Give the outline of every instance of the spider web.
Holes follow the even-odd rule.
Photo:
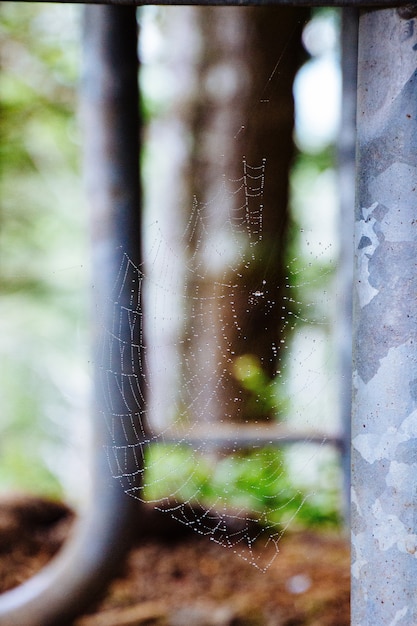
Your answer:
[[[184,310],[191,321],[191,333],[199,327],[206,308],[222,327],[222,302],[231,307],[233,323],[239,333],[239,311],[233,308],[238,287],[229,277],[255,261],[254,250],[262,239],[262,194],[265,164],[250,166],[243,160],[241,179],[223,184],[219,196],[243,201],[223,225],[230,239],[239,245],[236,265],[228,263],[222,281],[212,281],[210,293],[189,295],[185,282],[174,278],[168,242],[155,242],[155,261],[162,254],[165,270],[154,283],[143,268],[135,266],[125,253],[121,258],[119,277],[114,291],[112,328],[104,329],[104,360],[102,366],[102,384],[108,399],[108,414],[113,415],[108,426],[114,434],[121,427],[127,444],[114,446],[109,454],[113,475],[122,482],[127,494],[144,501],[154,500],[156,506],[199,533],[229,548],[261,569],[267,568],[260,545],[278,547],[278,541],[304,504],[306,496],[294,489],[286,496],[287,484],[282,456],[274,444],[274,439],[286,437],[286,429],[279,430],[278,419],[283,419],[282,408],[295,404],[292,410],[308,424],[320,423],[322,416],[315,414],[318,397],[323,400],[328,382],[317,367],[318,342],[325,342],[321,332],[329,326],[326,317],[330,295],[321,291],[321,300],[303,305],[296,294],[300,287],[316,288],[313,282],[304,280],[310,266],[300,268],[295,259],[287,269],[291,277],[281,301],[269,300],[268,285],[264,280],[258,290],[246,292],[247,311],[258,306],[261,299],[270,309],[279,310],[286,319],[284,327],[299,331],[287,341],[283,332],[270,349],[273,354],[290,350],[290,356],[277,358],[275,379],[268,399],[277,414],[277,430],[267,430],[268,426],[256,420],[245,427],[246,441],[242,444],[237,433],[241,425],[230,425],[227,409],[220,422],[215,422],[212,405],[220,391],[226,389],[236,360],[231,346],[224,342],[222,367],[213,368],[211,376],[200,378],[202,358],[208,365],[218,357],[218,345],[209,343],[213,328],[207,327],[203,353],[188,351],[185,363],[182,348],[185,340],[180,338],[173,347],[170,363],[164,356],[164,346],[144,341],[146,323],[150,323],[154,336],[184,324]],[[197,221],[204,222],[200,205],[196,200],[182,240],[185,248]],[[160,375],[164,378],[167,366],[178,377],[179,371],[185,382],[161,388]],[[191,263],[185,267],[185,274],[205,278],[200,265]],[[223,250],[217,242],[211,242],[210,257],[224,259]],[[132,342],[121,341],[121,328],[128,324]],[[304,452],[303,461],[307,469],[316,452]],[[249,489],[244,475],[251,465],[255,467]],[[179,297],[183,302],[182,312],[173,313],[172,305]],[[249,357],[241,359],[241,369],[255,367]],[[124,410],[114,412],[114,389]],[[167,422],[161,419],[168,404],[173,417]],[[131,293],[130,306],[123,305],[122,293]],[[292,381],[288,370],[295,367],[301,373]],[[238,390],[231,403],[239,403],[243,392]],[[215,482],[211,492],[207,484],[207,475]],[[241,241],[245,237],[248,245],[242,247]],[[197,413],[201,419],[189,421]],[[121,366],[114,370],[115,359]],[[156,453],[147,454],[156,446]]]
[[[319,433],[333,407],[329,379],[333,356],[328,346],[334,297],[330,287],[335,253],[331,240],[310,227],[298,229],[296,255],[287,263],[285,284],[278,294],[266,277],[254,285],[242,276],[260,263],[269,264],[262,246],[267,158],[252,164],[242,155],[240,177],[230,179],[224,173],[212,198],[205,202],[195,197],[184,223],[175,226],[178,237],[170,237],[170,226],[148,215],[143,228],[146,240],[145,263],[138,267],[121,249],[119,277],[113,291],[111,326],[102,328],[103,344],[101,382],[107,401],[106,421],[117,442],[108,453],[112,473],[131,497],[150,503],[207,538],[228,548],[263,571],[267,569],[279,552],[279,540],[315,492],[299,488],[289,477],[288,465],[292,462],[298,474],[316,473],[316,456],[326,437]],[[269,354],[258,359],[250,353],[236,355],[234,341],[245,342],[251,318],[262,309],[266,332],[273,334]],[[289,458],[279,444],[291,439],[297,429],[305,433],[301,451]],[[253,419],[236,422],[249,395],[253,406]],[[257,406],[267,407],[269,420],[257,419]],[[263,374],[272,364],[274,373],[271,380]],[[126,341],[122,328],[130,330],[130,341]],[[130,294],[129,305],[124,294]]]

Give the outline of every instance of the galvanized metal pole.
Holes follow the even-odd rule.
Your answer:
[[[114,289],[118,282],[123,252],[136,264],[140,264],[139,174],[138,155],[139,127],[138,120],[137,41],[135,9],[131,7],[94,6],[86,9],[84,100],[86,167],[92,207],[92,278],[95,296],[94,350],[95,376],[93,484],[91,506],[76,528],[74,537],[53,562],[25,584],[0,596],[0,626],[62,626],[70,623],[103,589],[118,567],[128,544],[132,518],[138,510],[134,500],[125,495],[123,488],[112,478],[108,460],[108,449],[129,446],[129,430],[121,428],[122,414],[139,413],[144,408],[133,404],[133,397],[121,396],[121,377],[129,377],[133,368],[137,377],[140,358],[139,349],[130,350],[128,359],[122,358],[140,329],[132,330],[132,317],[121,313],[132,306],[132,285],[128,282],[118,286],[116,299]],[[112,333],[117,319],[117,336]]]
[[[352,622],[355,626],[410,626],[417,623],[417,215],[417,36],[414,19],[403,19],[396,9],[366,11],[361,15],[359,32],[358,115],[358,191],[355,227],[354,330],[352,457]]]

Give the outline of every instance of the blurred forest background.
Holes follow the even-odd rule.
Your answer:
[[[88,418],[90,398],[89,345],[89,295],[87,209],[82,180],[81,137],[77,113],[77,94],[81,60],[80,39],[82,7],[71,5],[50,5],[4,2],[0,6],[0,52],[1,56],[0,97],[0,303],[0,399],[0,489],[24,490],[67,499],[76,505],[86,497],[88,481],[87,463],[89,435]],[[295,234],[306,222],[309,229],[328,211],[330,228],[336,228],[338,207],[333,159],[333,147],[337,130],[338,79],[337,72],[337,12],[326,10],[315,14],[316,32],[304,37],[311,58],[304,52],[306,62],[296,79],[295,92],[297,99],[309,99],[306,107],[299,107],[296,119],[296,156],[287,151],[285,169],[291,165],[290,194],[291,213],[282,219],[287,225],[287,254],[293,257],[297,243]],[[142,36],[141,44],[144,120],[149,124],[160,115],[164,116],[165,81],[159,77],[161,52],[161,31],[169,34],[162,10],[150,7],[141,12]],[[322,473],[318,476],[320,496],[310,511],[311,516],[334,521],[338,517],[340,476],[334,451],[330,451]],[[312,117],[318,82],[308,91],[314,68],[319,66],[328,93],[319,119]],[[191,116],[201,155],[194,158],[195,167],[207,172],[207,164],[201,156],[207,121],[200,114]],[[151,181],[148,196],[152,204],[152,184],[160,185],[161,167],[152,183],[153,153],[151,146],[143,151],[144,168]],[[306,14],[301,25],[300,18],[290,30],[301,29],[307,21]],[[261,63],[258,59],[251,71],[256,77]],[[294,58],[293,74],[301,62]],[[306,259],[297,251],[301,267]],[[175,25],[170,22],[171,36],[175,36]],[[265,385],[265,379],[258,377],[259,386]],[[323,267],[310,270],[319,274]],[[286,192],[282,196],[287,209]],[[256,152],[256,140],[251,148]]]
[[[87,319],[88,311],[88,270],[86,212],[81,176],[79,130],[77,124],[77,87],[80,63],[80,11],[77,7],[3,2],[0,7],[1,78],[0,129],[1,204],[0,215],[0,349],[1,367],[0,482],[3,488],[17,488],[59,496],[63,489],[71,491],[82,485],[85,478],[85,459],[78,458],[85,447],[89,380]]]

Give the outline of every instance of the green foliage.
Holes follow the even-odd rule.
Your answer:
[[[233,510],[243,510],[249,512],[255,512],[260,521],[267,527],[272,524],[284,527],[290,522],[293,527],[334,526],[340,524],[339,501],[335,478],[328,475],[334,470],[329,465],[327,469],[328,487],[315,494],[306,488],[296,486],[292,477],[289,475],[284,451],[275,447],[265,447],[260,450],[230,454],[216,457],[214,461],[212,456],[196,453],[191,447],[168,444],[157,444],[149,447],[146,453],[145,464],[147,468],[144,485],[144,498],[150,501],[159,501],[164,498],[175,499],[181,502],[197,501],[206,506],[226,506]]]
[[[277,383],[279,376],[271,380],[263,369],[259,358],[251,354],[245,354],[236,358],[233,364],[233,372],[234,376],[241,386],[248,394],[246,401],[247,410],[254,418],[268,414],[280,417],[285,414],[285,400],[282,388]]]
[[[86,373],[82,374],[83,362],[86,357],[86,320],[85,231],[83,202],[78,162],[79,144],[75,129],[76,81],[78,70],[78,49],[75,34],[78,20],[76,7],[18,3],[2,3],[0,9],[0,43],[2,59],[0,113],[0,298],[2,314],[0,321],[1,416],[0,425],[0,485],[4,488],[22,488],[54,495],[63,494],[58,460],[70,450],[76,455],[77,414],[81,413],[78,395],[83,395]]]
[[[0,476],[0,483],[2,490],[14,492],[26,491],[55,499],[63,499],[63,494],[62,485],[55,472],[49,470],[36,451],[34,438],[30,438],[30,446],[23,447],[20,438],[16,437],[7,437],[6,443],[2,446],[1,453]],[[27,429],[23,436],[27,436]]]
[[[336,202],[332,189],[335,175],[333,148],[328,146],[316,154],[300,153],[294,165],[290,181],[292,201],[292,218],[289,256],[290,260],[288,278],[292,293],[298,304],[297,314],[300,322],[304,319],[308,322],[329,320],[329,312],[323,298],[318,297],[319,293],[326,294],[326,289],[331,290],[337,265],[337,244],[333,249],[319,243],[309,243],[309,220],[311,214],[311,221],[321,218],[322,240],[335,239],[327,234],[336,228],[330,216],[339,214],[336,206],[326,207],[327,202]]]
[[[0,322],[1,417],[0,422],[0,487],[42,492],[53,496],[62,495],[68,450],[77,455],[77,428],[83,409],[79,396],[85,393],[88,346],[87,331],[86,222],[79,163],[79,142],[76,126],[76,96],[79,55],[77,32],[80,7],[5,2],[0,5],[0,44],[2,59],[0,114],[0,304],[2,312]],[[195,454],[190,447],[154,445],[147,452],[146,497],[154,501],[168,495],[186,501],[196,498],[208,504],[221,500],[232,507],[262,512],[266,524],[272,521],[283,525],[294,517],[299,524],[335,523],[337,517],[337,502],[334,489],[324,489],[316,494],[295,485],[288,471],[285,452],[271,448],[226,456],[213,463],[202,453],[196,462]],[[276,408],[278,391],[249,354],[236,363],[236,375],[255,403],[264,403],[267,410]],[[294,184],[301,191],[311,179],[328,170],[330,150],[318,155],[300,157],[296,165]],[[288,281],[313,283],[324,267],[306,266],[301,259]],[[157,104],[144,102],[144,117],[150,116]],[[298,239],[294,235],[294,254]]]

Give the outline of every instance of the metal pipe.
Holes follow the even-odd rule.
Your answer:
[[[191,0],[34,0],[39,2],[52,2],[82,4],[96,4],[120,6],[135,6],[156,5],[167,6],[172,5],[183,6],[187,5],[208,6],[272,6],[270,5],[321,7],[325,6],[332,7],[390,7],[394,6],[403,7],[415,6],[408,0],[329,0],[323,2],[323,0],[197,0],[199,1]],[[19,0],[26,2],[31,2],[32,0]],[[3,0],[6,1],[16,1],[14,0]]]
[[[417,214],[417,34],[413,20],[402,19],[395,9],[363,12],[360,19],[359,48],[357,139],[358,143],[357,203],[355,221],[354,337],[352,455],[352,624],[409,626],[417,623],[417,491],[416,487],[417,465]]]
[[[78,523],[74,536],[52,562],[30,580],[0,597],[0,626],[62,626],[69,623],[101,593],[119,565],[128,544],[131,522],[138,509],[133,499],[125,495],[123,487],[112,478],[108,461],[108,448],[127,445],[123,429],[106,427],[120,411],[123,401],[118,384],[122,376],[130,375],[120,350],[117,357],[115,342],[108,340],[117,314],[119,327],[117,341],[119,346],[131,337],[131,320],[119,313],[126,303],[132,304],[129,284],[114,298],[114,287],[117,283],[123,250],[134,263],[140,264],[138,132],[137,41],[135,8],[88,7],[86,11],[84,98],[87,179],[92,203],[92,223],[93,247],[92,277],[95,295],[95,308],[99,322],[95,323],[94,349],[95,371],[94,447],[92,500],[88,510]],[[124,412],[140,412],[144,407],[124,407]],[[131,360],[138,361],[140,352],[133,350]],[[113,406],[109,404],[109,386],[113,397]]]
[[[339,224],[340,240],[340,249],[337,279],[338,283],[338,315],[336,321],[336,334],[339,357],[340,382],[339,389],[340,417],[343,436],[343,442],[341,462],[344,480],[344,507],[345,519],[349,519],[350,501],[350,483],[351,465],[350,444],[351,440],[352,352],[352,294],[353,272],[353,233],[355,194],[356,117],[358,37],[358,28],[359,14],[356,8],[345,8],[342,12],[341,37],[342,103],[340,128],[337,149],[340,214]]]
[[[201,425],[197,426],[190,431],[171,429],[167,429],[160,433],[152,432],[152,444],[163,444],[167,443],[205,446],[206,444],[223,449],[231,446],[242,449],[250,447],[271,446],[280,447],[302,442],[320,445],[331,445],[341,450],[345,448],[345,439],[343,433],[327,433],[323,431],[314,430],[310,431],[294,430],[287,428],[284,424],[253,426],[231,424],[226,426],[222,425],[215,429]],[[144,445],[150,440],[145,437],[138,441]]]

